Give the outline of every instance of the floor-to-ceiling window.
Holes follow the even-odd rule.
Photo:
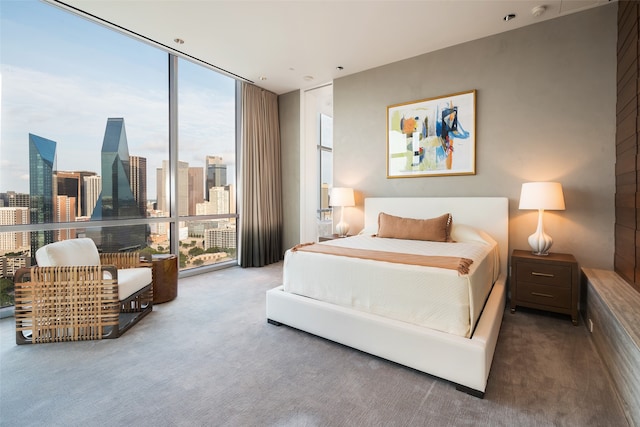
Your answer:
[[[164,254],[179,247],[182,270],[235,260],[235,191],[229,187],[235,187],[235,80],[202,66],[181,60],[173,71],[179,76],[179,131],[177,141],[170,141],[169,52],[37,0],[3,2],[0,26],[0,98],[0,306],[12,303],[12,276],[16,269],[32,263],[37,248],[51,242],[85,236],[92,238],[100,250],[107,252],[133,250]],[[225,213],[206,211],[207,163],[210,159],[226,169],[225,183],[217,182],[215,187],[226,188]],[[234,229],[221,240],[207,244],[207,229]],[[171,213],[168,200],[174,200],[177,212]],[[175,154],[169,150],[171,144],[179,148]],[[175,177],[177,185],[169,185],[170,177]]]
[[[179,156],[177,185],[180,199],[179,222],[181,267],[185,268],[222,263],[237,260],[236,229],[236,166],[235,81],[186,60],[178,60],[178,124]]]

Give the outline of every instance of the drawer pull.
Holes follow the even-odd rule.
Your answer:
[[[536,292],[531,292],[531,295],[537,296],[550,298],[554,298],[554,296],[549,294],[542,293]]]
[[[534,271],[530,273],[534,276],[549,277],[553,278],[554,276],[554,274],[542,273],[536,272]]]

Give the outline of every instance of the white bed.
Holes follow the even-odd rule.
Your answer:
[[[287,325],[445,379],[457,384],[460,389],[480,397],[484,394],[505,304],[506,292],[505,288],[508,247],[508,199],[504,198],[369,198],[365,200],[365,232],[376,231],[379,212],[410,218],[432,218],[448,212],[452,213],[454,224],[470,225],[487,233],[496,241],[499,255],[499,273],[482,310],[482,301],[475,303],[475,312],[483,311],[477,321],[471,320],[472,335],[468,339],[469,332],[444,331],[425,327],[410,321],[396,320],[380,314],[374,314],[357,309],[322,301],[285,291],[285,285],[267,291],[267,318],[270,323]],[[285,273],[285,280],[301,281],[304,275]],[[332,284],[341,277],[331,269],[324,269],[335,273],[329,277]],[[346,262],[343,257],[329,256],[342,262]],[[443,280],[450,280],[451,273],[445,273]],[[318,274],[307,274],[306,277],[315,277],[318,281]]]

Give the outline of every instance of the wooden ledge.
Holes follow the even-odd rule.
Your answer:
[[[638,348],[640,349],[640,293],[613,271],[587,268],[582,268],[583,272],[586,276],[589,282],[613,315]]]

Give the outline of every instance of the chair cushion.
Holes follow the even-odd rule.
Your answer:
[[[117,269],[118,278],[119,300],[122,301],[152,282],[152,269],[147,267],[141,267],[137,268]]]
[[[92,239],[88,238],[77,238],[52,243],[39,248],[36,252],[36,259],[37,265],[42,267],[59,266],[87,266],[100,265],[100,257],[96,246]]]

